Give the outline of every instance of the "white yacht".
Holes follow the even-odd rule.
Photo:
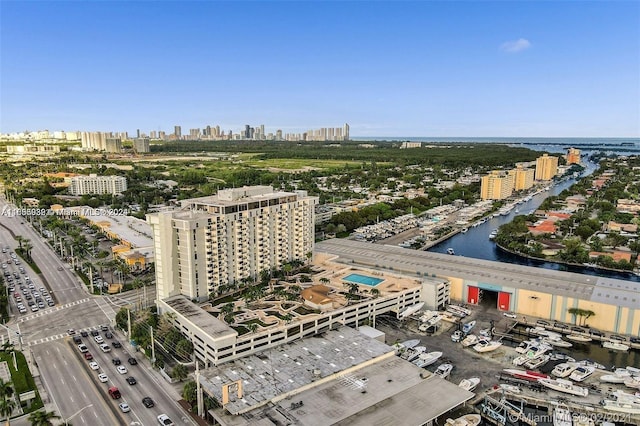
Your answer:
[[[480,379],[476,377],[473,377],[468,379],[464,379],[459,383],[459,387],[468,391],[472,391],[479,385],[480,381]]]
[[[466,347],[474,345],[478,343],[479,339],[476,335],[472,334],[470,334],[464,339],[463,339],[461,343],[463,347]]]
[[[426,352],[426,347],[424,346],[417,346],[415,347],[407,350],[401,355],[401,359],[402,358],[410,362],[411,362],[416,359],[417,359],[420,354]]]
[[[544,386],[557,391],[574,395],[579,396],[588,396],[588,389],[583,387],[578,386],[569,381],[562,379],[557,379],[541,378],[537,381]]]
[[[573,426],[572,416],[567,406],[563,404],[559,404],[553,411],[553,426]]]
[[[630,347],[629,346],[618,341],[612,340],[608,341],[603,341],[602,343],[602,347],[612,350],[621,351],[628,351]]]
[[[398,319],[404,319],[417,312],[423,307],[425,303],[424,302],[420,302],[408,307],[407,307],[401,312],[398,315]]]
[[[462,331],[464,334],[468,334],[474,327],[476,324],[476,320],[472,321],[463,325],[462,330]]]
[[[412,362],[419,367],[423,368],[428,366],[436,362],[443,354],[442,352],[437,351],[433,352],[425,353],[419,355],[417,359]]]
[[[545,364],[549,361],[549,355],[544,354],[532,359],[531,359],[524,364],[524,366],[530,369],[535,369],[539,368]]]
[[[542,343],[543,342],[550,345],[558,347],[569,348],[573,346],[570,342],[566,341],[561,338],[555,337],[551,337],[547,336],[542,339]]]
[[[517,394],[521,393],[521,389],[516,385],[504,384],[500,384],[499,387],[505,392],[507,392]]]
[[[592,341],[592,338],[588,336],[581,334],[573,333],[566,336],[566,339],[570,340],[575,342],[584,343]]]
[[[503,344],[501,343],[502,342],[485,340],[481,340],[473,347],[475,351],[479,352],[480,353],[489,352],[498,349]]]
[[[627,402],[636,404],[640,404],[640,395],[639,393],[633,394],[625,392],[621,390],[617,390],[612,393],[613,396],[615,396],[616,400],[622,402]]]
[[[625,386],[632,388],[640,389],[640,376],[633,376],[625,379],[623,382]]]
[[[446,379],[450,374],[453,368],[453,365],[448,363],[444,363],[446,364],[442,364],[436,369],[435,374],[439,376],[444,379]]]
[[[555,366],[551,373],[552,374],[557,377],[562,378],[568,377],[577,367],[578,366],[574,363],[562,363]]]
[[[603,400],[602,404],[606,410],[626,413],[631,414],[640,414],[640,404],[636,404],[631,402],[618,401],[608,400]]]
[[[595,367],[585,366],[579,366],[571,373],[569,377],[570,379],[578,382],[582,382],[583,381],[588,377],[595,371]]]

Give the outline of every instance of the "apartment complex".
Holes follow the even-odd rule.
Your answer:
[[[527,190],[531,188],[534,182],[535,172],[533,169],[526,168],[522,165],[518,164],[515,169],[508,170],[509,175],[513,176],[513,182],[515,191]]]
[[[117,195],[127,190],[127,181],[125,177],[117,176],[99,176],[95,174],[91,174],[88,176],[75,176],[70,179],[69,193],[73,195],[100,194],[110,194]]]
[[[137,153],[146,153],[150,152],[150,143],[149,138],[145,137],[143,138],[139,138],[135,140],[133,144],[134,150]]]
[[[484,200],[492,199],[493,200],[499,200],[507,198],[512,194],[514,186],[514,176],[511,174],[504,171],[495,170],[490,172],[490,174],[486,175],[481,178],[481,198]]]
[[[536,161],[535,180],[549,181],[558,174],[558,157],[552,156],[547,155],[549,154],[543,154],[543,156],[537,158]]]
[[[314,247],[314,210],[319,198],[308,196],[306,191],[286,192],[275,191],[271,186],[255,186],[221,190],[214,196],[183,200],[180,210],[151,214],[146,217],[153,230],[158,300],[181,294],[195,300],[204,300],[221,286],[257,276],[261,271],[279,267],[294,259],[305,260]]]
[[[579,149],[571,148],[569,148],[566,157],[567,163],[568,165],[575,164],[580,164],[580,160],[581,154]]]

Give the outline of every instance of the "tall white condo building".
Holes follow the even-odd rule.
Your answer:
[[[261,271],[280,267],[287,262],[297,259],[305,261],[314,248],[314,209],[319,197],[308,196],[307,191],[285,192],[276,191],[270,186],[255,186],[220,190],[216,195],[180,201],[182,209],[146,215],[153,231],[157,293],[158,300],[181,294],[193,300],[204,300],[221,286],[258,276]]]

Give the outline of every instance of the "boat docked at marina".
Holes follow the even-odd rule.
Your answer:
[[[469,334],[468,336],[463,339],[461,343],[463,347],[473,346],[474,345],[478,343],[479,339],[476,335],[472,334]]]
[[[564,378],[570,376],[573,371],[578,367],[578,365],[574,363],[560,363],[562,364],[557,364],[551,372],[551,374],[555,376],[560,378]]]
[[[624,385],[631,388],[640,389],[640,376],[633,376],[627,378],[623,381]]]
[[[420,354],[426,352],[426,347],[424,346],[416,346],[416,347],[406,350],[400,357],[410,362],[411,362],[416,359],[417,359]]]
[[[579,366],[570,374],[569,379],[579,382],[583,381],[588,377],[595,371],[595,367],[589,366]]]
[[[620,412],[630,414],[640,414],[640,404],[636,404],[631,402],[608,400],[604,399],[601,403],[606,410]]]
[[[423,307],[425,303],[424,302],[420,302],[410,306],[406,307],[405,309],[398,314],[398,319],[404,319],[417,312]]]
[[[631,348],[628,345],[624,344],[619,341],[614,340],[611,340],[607,341],[603,341],[602,343],[602,347],[612,350],[619,351],[627,351]]]
[[[452,419],[448,418],[445,423],[446,426],[476,426],[480,425],[482,419],[479,414],[468,414],[460,417],[456,419]]]
[[[476,320],[472,321],[463,325],[462,330],[462,331],[464,334],[468,334],[475,326],[476,324]]]
[[[538,356],[524,363],[524,366],[530,369],[535,369],[539,368],[544,365],[549,361],[549,355],[544,354],[539,356]]]
[[[403,342],[399,344],[406,349],[410,349],[415,347],[419,345],[420,344],[420,340],[418,339],[412,339]]]
[[[483,339],[478,342],[473,348],[476,351],[480,353],[489,352],[498,349],[501,345],[502,347],[502,343],[497,341],[491,341]]]
[[[447,254],[451,255],[455,255],[455,250],[452,248],[447,248]]]
[[[560,379],[540,378],[536,381],[544,386],[553,390],[578,396],[587,396],[589,392],[587,388],[582,387],[578,386],[568,380]]]
[[[442,352],[438,351],[433,352],[425,353],[420,354],[417,359],[412,362],[419,367],[423,368],[428,366],[436,362],[443,354]]]
[[[444,363],[439,366],[438,367],[434,373],[444,379],[446,379],[450,374],[454,367],[452,364],[448,363]]]
[[[560,338],[545,336],[547,337],[543,337],[542,342],[553,346],[565,348],[569,348],[573,346],[573,344]]]
[[[549,376],[543,373],[538,372],[534,371],[529,371],[514,369],[503,369],[505,373],[517,378],[529,381],[537,381],[542,378],[549,378]]]
[[[473,377],[468,379],[464,379],[459,383],[459,387],[468,391],[473,391],[479,385],[480,381],[481,380],[477,377]]]
[[[568,407],[563,404],[558,404],[553,411],[553,426],[573,426],[573,421],[571,413]]]
[[[573,333],[568,335],[565,338],[574,342],[584,343],[593,341],[592,340],[592,338],[586,335]]]
[[[497,229],[493,230],[489,235],[489,239],[491,240],[494,240],[496,237],[498,233],[498,230]]]
[[[606,370],[606,367],[603,365],[594,361],[587,359],[579,361],[578,362],[579,365],[582,366],[594,367],[595,369]]]
[[[633,394],[625,392],[621,390],[616,390],[610,395],[614,396],[617,401],[626,402],[637,404],[640,404],[640,393]]]

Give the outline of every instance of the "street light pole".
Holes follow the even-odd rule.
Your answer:
[[[81,413],[85,409],[93,406],[93,403],[82,408],[75,413],[71,415],[71,416],[64,420],[64,424],[67,425],[68,425],[68,423],[72,418]]]

